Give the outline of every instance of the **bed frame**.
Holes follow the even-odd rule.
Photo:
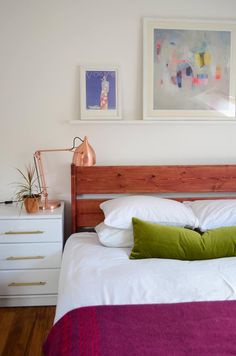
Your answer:
[[[78,167],[71,165],[71,185],[72,207],[72,233],[77,232],[84,228],[95,226],[105,218],[99,206],[101,202],[110,198],[106,195],[110,194],[111,198],[115,194],[130,194],[151,193],[161,195],[166,194],[170,197],[179,201],[196,199],[196,195],[189,193],[200,193],[206,196],[197,197],[197,199],[206,199],[208,194],[212,199],[227,198],[236,198],[231,193],[236,192],[236,165],[171,165],[149,166],[106,166]],[[221,195],[217,196],[210,195],[209,193],[221,193]],[[186,196],[176,196],[176,194],[182,194]],[[223,193],[230,193],[226,197]],[[105,196],[98,196],[105,194]]]

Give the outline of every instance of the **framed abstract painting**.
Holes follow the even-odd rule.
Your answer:
[[[81,115],[81,119],[95,120],[97,119],[102,120],[117,119],[121,119],[121,113],[119,89],[119,75],[117,67],[109,66],[80,66],[80,97]]]
[[[235,111],[236,55],[235,51],[236,37],[236,24],[232,22],[205,22],[194,20],[167,20],[152,18],[144,18],[143,63],[143,120],[226,120],[235,119]]]

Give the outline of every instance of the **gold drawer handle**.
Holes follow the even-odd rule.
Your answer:
[[[46,285],[46,282],[41,282],[42,281],[38,282],[20,282],[22,283],[13,282],[7,285],[10,287],[15,287],[30,286],[37,286]]]
[[[8,231],[3,233],[6,235],[14,235],[29,234],[43,234],[44,232],[45,231],[36,230],[34,231]]]
[[[46,257],[44,256],[22,256],[20,257],[10,256],[5,259],[9,261],[22,260],[30,260],[43,259]]]

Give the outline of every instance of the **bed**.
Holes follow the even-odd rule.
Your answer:
[[[100,243],[97,233],[90,230],[104,220],[104,215],[99,205],[104,201],[125,195],[135,195],[140,194],[170,198],[176,201],[215,200],[233,200],[236,184],[236,165],[139,166],[108,166],[78,167],[71,165],[72,227],[73,233],[66,243],[64,251],[60,279],[58,301],[54,325],[44,345],[45,355],[99,355],[103,356],[124,355],[236,355],[236,257],[232,257],[193,261],[158,258],[154,258],[129,260],[130,247],[105,247]]]

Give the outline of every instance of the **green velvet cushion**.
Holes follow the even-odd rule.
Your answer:
[[[209,259],[233,256],[236,256],[236,226],[219,228],[212,230],[210,230],[202,234],[192,230],[179,227],[167,226],[157,224],[143,221],[137,218],[133,218],[134,246],[130,255],[130,259],[159,258],[186,260],[198,260]]]

